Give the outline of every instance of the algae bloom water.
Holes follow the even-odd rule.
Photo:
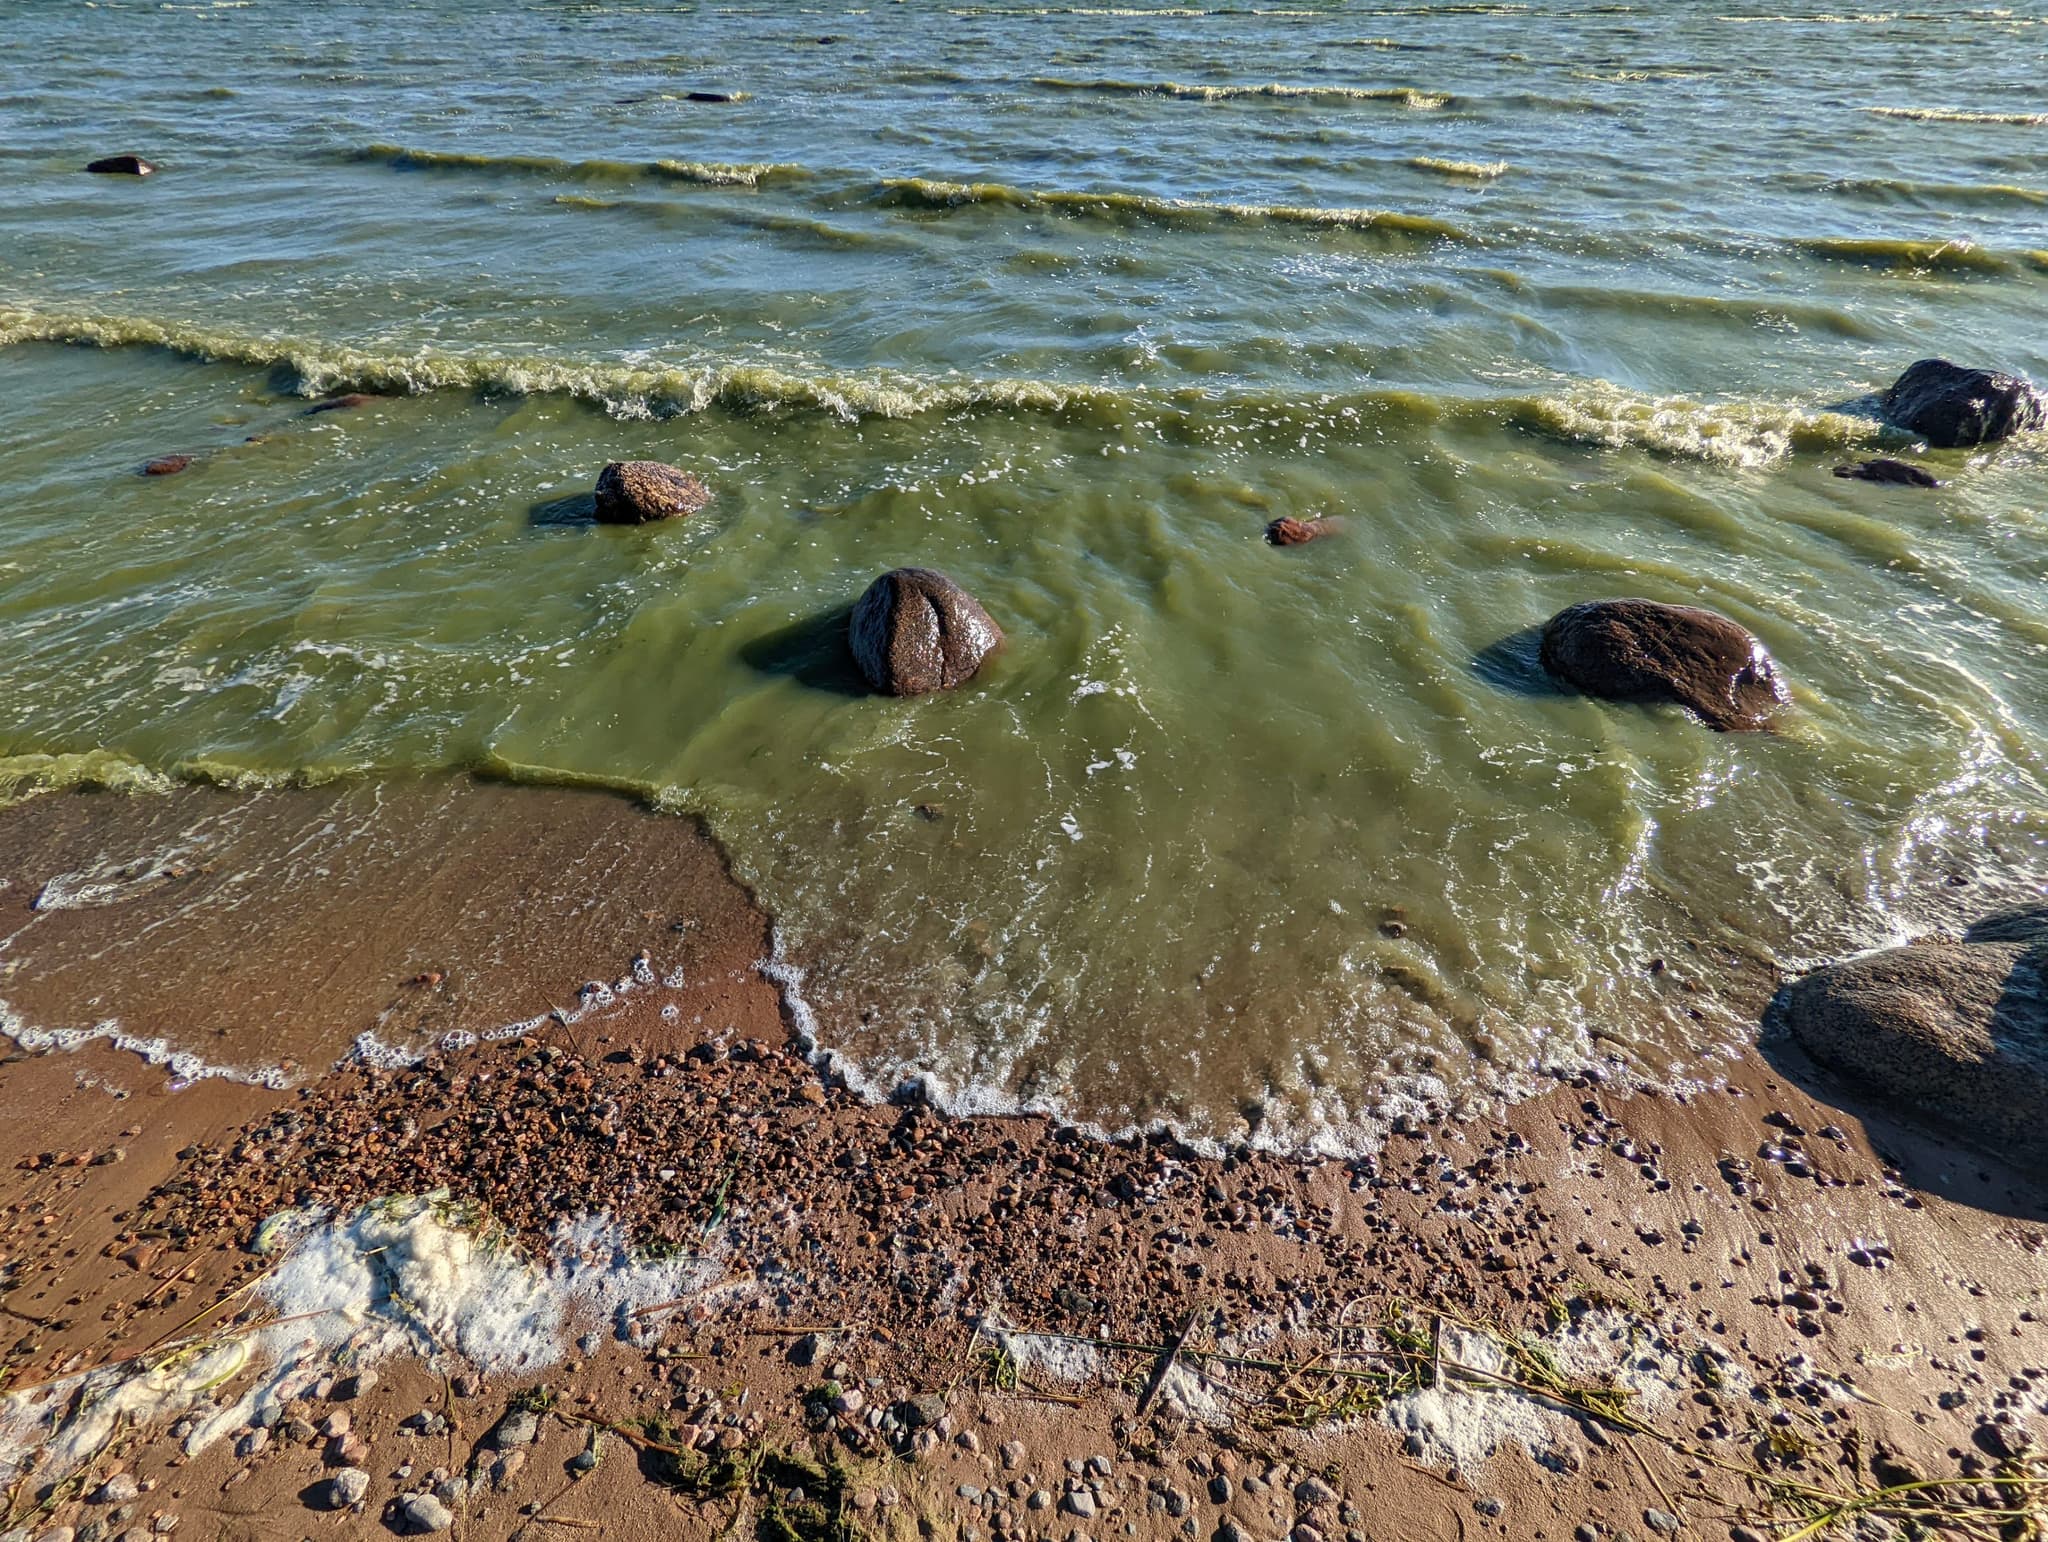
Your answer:
[[[2038,440],[1924,457],[1948,486],[1930,493],[1835,480],[1842,457],[1916,451],[1858,403],[1925,354],[2048,375],[2048,126],[2038,108],[2048,24],[2039,6],[1849,13],[1773,3],[1197,6],[296,5],[233,4],[0,8],[0,742],[8,787],[187,774],[260,782],[459,767],[615,786],[708,822],[768,908],[822,1038],[879,1084],[927,1071],[967,1106],[1042,1104],[1113,1127],[1167,1117],[1193,1133],[1343,1148],[1394,1092],[1493,1085],[1603,1047],[1679,1072],[1751,1030],[1772,972],[1966,914],[2047,872],[2048,464]],[[1713,606],[1765,640],[1796,698],[1776,735],[1713,735],[1673,711],[1607,706],[1549,690],[1524,632],[1567,603],[1621,593]],[[936,566],[980,596],[1010,643],[966,690],[910,703],[865,695],[840,650],[844,609],[880,570]],[[606,460],[678,462],[716,489],[711,510],[675,527],[594,528],[581,501]],[[87,159],[134,150],[159,165],[146,180],[83,176]],[[1283,515],[1342,527],[1290,551],[1260,538]],[[327,392],[375,392],[367,406],[303,416]],[[163,454],[195,457],[173,477],[136,474]]]

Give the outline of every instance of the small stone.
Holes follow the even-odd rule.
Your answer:
[[[1022,1442],[1014,1440],[1003,1443],[999,1450],[999,1456],[1004,1469],[1015,1470],[1022,1466],[1026,1458],[1026,1449]]]
[[[1036,1512],[1041,1512],[1051,1507],[1053,1500],[1052,1495],[1044,1489],[1036,1489],[1031,1492],[1026,1502],[1029,1510]]]
[[[370,1482],[369,1474],[357,1466],[340,1469],[324,1486],[324,1505],[331,1510],[344,1510],[360,1503],[368,1493]]]
[[[1475,1499],[1473,1503],[1474,1510],[1481,1515],[1490,1518],[1498,1518],[1504,1511],[1505,1503],[1497,1497],[1486,1496]]]
[[[507,1411],[490,1433],[489,1441],[493,1448],[501,1451],[531,1445],[538,1436],[539,1416],[529,1408],[515,1408]]]
[[[1644,1523],[1653,1531],[1663,1534],[1672,1534],[1680,1530],[1683,1524],[1679,1518],[1667,1512],[1651,1507],[1642,1512]]]
[[[1336,1498],[1336,1491],[1320,1477],[1311,1475],[1297,1484],[1293,1492],[1297,1502],[1307,1508],[1326,1503]]]
[[[1234,1495],[1234,1484],[1229,1476],[1220,1473],[1211,1477],[1208,1484],[1208,1493],[1213,1504],[1222,1505],[1229,1503]]]
[[[403,1497],[398,1503],[398,1517],[403,1530],[411,1534],[428,1534],[446,1531],[453,1526],[455,1518],[452,1511],[431,1493],[419,1493]]]
[[[157,169],[155,165],[135,154],[122,154],[97,159],[87,164],[85,170],[89,173],[105,175],[123,175],[143,177],[153,174]]]
[[[508,1488],[517,1477],[527,1460],[526,1450],[516,1449],[505,1453],[492,1463],[489,1474],[492,1487],[500,1491]]]
[[[131,1503],[139,1497],[141,1491],[139,1483],[132,1473],[118,1472],[105,1479],[91,1497],[90,1502],[95,1504],[118,1505]]]
[[[1086,1489],[1076,1489],[1066,1494],[1061,1507],[1068,1513],[1083,1519],[1091,1518],[1096,1515],[1098,1507],[1093,1494]]]
[[[236,1444],[235,1451],[238,1458],[246,1460],[261,1454],[267,1447],[270,1442],[270,1433],[267,1429],[259,1428],[244,1434]]]
[[[319,1432],[330,1439],[347,1435],[351,1428],[351,1418],[346,1410],[336,1410],[328,1415],[319,1427]]]
[[[142,475],[150,477],[158,477],[174,475],[190,467],[193,463],[193,457],[187,454],[175,453],[153,458],[142,466]],[[108,1154],[106,1159],[116,1161],[122,1158]],[[95,1158],[95,1165],[99,1164],[100,1159]]]
[[[333,1389],[333,1397],[338,1400],[347,1401],[357,1399],[372,1389],[377,1383],[378,1378],[373,1370],[364,1369],[340,1380]]]

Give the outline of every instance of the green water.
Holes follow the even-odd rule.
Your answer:
[[[2047,12],[2041,7],[1789,16],[1747,4],[1205,7],[304,6],[255,4],[0,8],[0,594],[0,771],[14,788],[192,774],[258,780],[450,766],[613,784],[706,817],[777,918],[822,1038],[881,1085],[924,1070],[970,1107],[1040,1102],[1111,1125],[1168,1116],[1194,1131],[1344,1147],[1396,1091],[1493,1084],[1601,1049],[1681,1072],[1754,1029],[1753,959],[1797,965],[1965,915],[2048,874],[2048,459],[2039,440],[1923,458],[1950,485],[1932,494],[1835,480],[1845,455],[1916,450],[1856,403],[1928,353],[2048,375]],[[1716,736],[1672,711],[1609,706],[1548,691],[1523,632],[1566,603],[1620,592],[1715,606],[1759,633],[1795,694],[1780,734]],[[913,703],[865,697],[840,654],[836,619],[876,572],[907,561],[945,569],[982,598],[1010,645],[967,691]],[[677,461],[717,489],[710,512],[671,529],[595,529],[578,504],[607,459]],[[1341,516],[1340,534],[1285,552],[1260,539],[1275,516]],[[162,165],[147,181],[80,176],[84,159],[132,149]],[[387,392],[360,410],[302,416],[309,395]],[[177,477],[136,475],[169,451],[201,457]]]

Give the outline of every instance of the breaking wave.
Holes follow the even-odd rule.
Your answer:
[[[1490,180],[1500,177],[1509,170],[1509,163],[1505,160],[1490,162],[1465,161],[1425,156],[1410,157],[1407,163],[1411,168],[1453,178],[1476,180]]]
[[[353,160],[411,170],[456,170],[545,176],[562,179],[623,182],[657,180],[712,186],[756,187],[767,181],[804,179],[810,173],[795,163],[705,162],[662,159],[643,163],[601,159],[574,161],[549,156],[520,154],[496,155],[417,149],[381,143],[367,146],[350,153]]]
[[[1825,260],[1906,271],[2000,275],[2015,272],[2015,265],[2009,258],[1965,240],[1937,241],[1876,238],[1822,237],[1797,240],[1791,243],[1798,250]]]
[[[1228,222],[1374,231],[1380,234],[1417,240],[1469,241],[1474,238],[1459,226],[1429,217],[1376,210],[1196,201],[1129,193],[1095,193],[1065,190],[1035,191],[992,182],[968,183],[922,178],[895,178],[881,183],[885,199],[903,206],[941,210],[976,205],[994,205],[1056,213],[1073,217],[1178,224]]]
[[[1042,89],[1126,95],[1147,95],[1213,101],[1265,98],[1336,102],[1383,102],[1418,111],[1433,111],[1452,106],[1458,100],[1453,94],[1410,87],[1367,87],[1300,85],[1275,83],[1247,84],[1194,84],[1168,81],[1149,82],[1108,79],[1080,80],[1054,76],[1033,77],[1032,84]]]
[[[0,306],[0,347],[39,343],[107,348],[158,348],[192,359],[287,373],[301,396],[355,390],[414,395],[443,391],[571,397],[623,418],[656,418],[718,409],[758,413],[812,411],[852,420],[966,412],[1064,413],[1111,428],[1140,421],[1156,431],[1198,437],[1239,433],[1248,422],[1287,435],[1311,426],[1355,432],[1371,427],[1423,434],[1445,424],[1507,428],[1578,444],[1744,467],[1762,466],[1796,452],[1830,450],[1875,438],[1882,428],[1870,419],[1782,402],[1739,399],[1715,402],[1647,395],[1597,380],[1560,381],[1552,391],[1486,395],[1381,388],[1340,393],[1319,390],[1219,391],[1208,387],[1130,388],[1023,378],[926,377],[900,371],[808,373],[773,365],[722,360],[662,364],[462,353],[429,348],[403,353],[213,329],[141,318],[46,312]]]
[[[1930,122],[1988,125],[2034,126],[2048,125],[2048,112],[1997,112],[1901,107],[1873,107],[1865,110],[1875,116]]]

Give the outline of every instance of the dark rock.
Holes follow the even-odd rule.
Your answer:
[[[1938,358],[1917,361],[1885,392],[1881,406],[1888,420],[1922,437],[1937,448],[1953,448],[1997,441],[2048,422],[2048,401],[2029,381],[2003,373],[1966,368]]]
[[[1265,533],[1267,541],[1274,546],[1295,546],[1307,543],[1334,532],[1340,527],[1336,521],[1329,519],[1302,520],[1289,517],[1283,517],[1270,522]]]
[[[146,176],[153,174],[157,168],[151,163],[139,156],[131,154],[123,154],[93,160],[84,168],[88,173],[113,175]]]
[[[1836,477],[1882,484],[1937,488],[1943,484],[1924,469],[1894,458],[1880,457],[1855,464],[1838,466],[1833,470]]]
[[[1761,729],[1786,697],[1774,664],[1760,642],[1737,623],[1708,610],[1635,599],[1583,602],[1558,613],[1543,628],[1540,655],[1544,667],[1558,678],[1591,695],[1621,701],[1676,701],[1716,730]]]
[[[696,514],[712,500],[710,491],[700,479],[678,468],[654,461],[609,462],[596,483],[594,517],[601,523],[636,524]]]
[[[864,676],[875,690],[899,697],[956,687],[973,676],[989,654],[1003,643],[1003,633],[980,604],[944,574],[922,568],[902,568],[886,573],[869,586],[852,611],[847,632],[851,651]]]
[[[153,477],[174,475],[190,467],[194,461],[194,457],[184,454],[169,454],[152,459],[141,468],[143,475]]]
[[[686,93],[685,98],[688,102],[708,104],[729,104],[741,99],[737,93],[708,90],[691,90]]]
[[[375,394],[357,392],[332,396],[317,402],[308,407],[302,415],[309,416],[335,411],[352,410],[365,406],[379,399]]]
[[[1933,937],[1822,969],[1791,986],[1785,997],[1785,1023],[1807,1054],[1905,1115],[1943,1128],[2025,1168],[2048,1171],[2048,962],[2048,946],[2022,933],[2022,940],[1958,941]]]

